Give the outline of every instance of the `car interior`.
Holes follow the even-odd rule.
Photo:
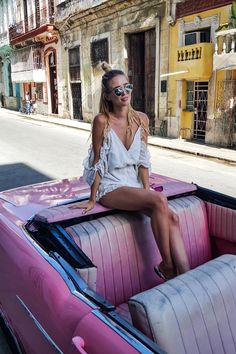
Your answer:
[[[64,259],[86,285],[80,287],[85,294],[99,304],[104,314],[109,315],[123,327],[148,343],[147,337],[168,353],[221,352],[233,353],[235,349],[236,331],[234,319],[236,314],[236,215],[234,198],[228,197],[189,183],[189,190],[178,189],[175,181],[162,181],[164,191],[169,197],[169,206],[178,215],[182,235],[191,267],[190,271],[166,282],[159,278],[154,271],[154,266],[162,261],[152,233],[149,218],[141,213],[106,209],[99,206],[96,213],[82,216],[80,209],[72,209],[69,203],[42,210],[28,223],[27,229],[31,236],[48,252]],[[160,352],[156,348],[153,352]]]

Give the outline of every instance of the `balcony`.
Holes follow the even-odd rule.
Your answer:
[[[236,69],[236,50],[235,46],[236,36],[236,30],[234,27],[233,29],[229,29],[217,32],[216,33],[216,40],[214,58],[214,62],[213,66],[214,70],[232,70]]]
[[[174,72],[182,72],[182,74],[178,74],[178,79],[195,80],[207,80],[211,77],[212,73],[213,65],[213,43],[198,43],[196,44],[179,47],[176,51],[175,61],[174,66]]]
[[[13,52],[11,61],[12,77],[12,82],[46,82],[45,72],[42,49],[41,48],[27,47]]]
[[[25,19],[9,26],[9,36],[10,42],[14,41],[16,38],[20,37],[25,34],[43,26],[46,24],[52,24],[54,21],[54,16],[49,14],[49,9],[45,7],[39,10],[36,17],[36,13],[34,13],[29,16]]]

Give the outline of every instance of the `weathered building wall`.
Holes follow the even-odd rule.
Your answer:
[[[94,115],[98,112],[101,84],[101,78],[104,73],[99,66],[93,66],[91,62],[91,43],[104,38],[108,38],[108,60],[112,67],[122,69],[128,76],[128,34],[133,33],[144,32],[154,28],[156,35],[155,79],[155,111],[156,125],[158,125],[158,117],[165,114],[167,93],[162,94],[162,104],[159,108],[159,82],[160,66],[165,67],[168,60],[167,27],[164,20],[160,24],[160,20],[165,14],[165,8],[163,2],[151,1],[119,1],[113,3],[113,7],[98,7],[89,13],[72,16],[68,22],[72,23],[69,29],[64,30],[62,37],[62,42],[66,50],[62,49],[62,66],[61,79],[65,88],[68,87],[69,97],[70,93],[68,58],[67,49],[80,45],[81,62],[82,107],[83,119],[87,121],[91,121]],[[72,108],[70,100],[69,99],[70,113]],[[57,27],[63,26],[62,22]]]
[[[2,0],[0,3],[0,58],[1,64],[0,68],[1,72],[0,77],[0,88],[1,104],[8,108],[13,109],[17,109],[19,105],[19,98],[14,97],[16,90],[14,85],[11,81],[11,55],[12,51],[9,42],[9,36],[8,29],[9,25],[13,23],[15,14],[15,8],[13,0]]]
[[[196,3],[186,1],[181,9],[184,15],[183,17],[179,17],[176,21],[170,28],[170,62],[169,71],[174,74],[168,78],[169,95],[168,99],[172,117],[168,118],[168,136],[173,137],[180,137],[190,139],[199,139],[198,134],[196,132],[196,112],[200,115],[204,104],[199,108],[196,102],[192,110],[188,108],[188,104],[187,83],[192,82],[196,85],[202,82],[206,82],[208,86],[207,95],[207,109],[205,129],[205,134],[203,139],[206,143],[227,146],[230,134],[228,121],[225,114],[218,114],[217,104],[219,92],[217,88],[220,82],[226,81],[230,73],[225,71],[218,71],[213,68],[214,49],[216,40],[215,36],[215,32],[221,23],[229,22],[230,13],[230,2],[221,0],[216,5],[213,0],[209,2],[203,1]],[[198,31],[205,28],[210,28],[210,43],[199,42],[192,45],[184,45],[184,33]],[[196,56],[195,49],[201,50],[201,55]],[[193,94],[194,101],[198,94],[196,90]]]

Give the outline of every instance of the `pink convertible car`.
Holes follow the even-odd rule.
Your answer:
[[[151,231],[149,218],[141,214],[106,209],[98,205],[84,216],[80,209],[70,208],[88,197],[89,189],[82,179],[56,181],[18,188],[0,193],[0,308],[1,324],[7,333],[14,353],[41,354],[59,353],[72,354],[131,354],[136,353],[201,354],[236,354],[236,199],[197,186],[158,175],[151,174],[150,183],[158,194],[162,188],[169,199],[169,205],[178,215],[183,238],[191,265],[190,271],[164,283],[154,274],[153,267],[161,259]]]

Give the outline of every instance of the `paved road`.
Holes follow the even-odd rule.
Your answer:
[[[4,112],[4,116],[0,110],[0,152],[0,190],[57,178],[64,178],[82,175],[82,161],[86,155],[89,144],[89,132],[75,129],[52,125],[48,123],[25,120],[21,117]],[[205,187],[236,197],[236,186],[234,181],[236,180],[236,166],[199,157],[182,153],[150,146],[150,149],[153,171],[189,182],[193,182]]]

